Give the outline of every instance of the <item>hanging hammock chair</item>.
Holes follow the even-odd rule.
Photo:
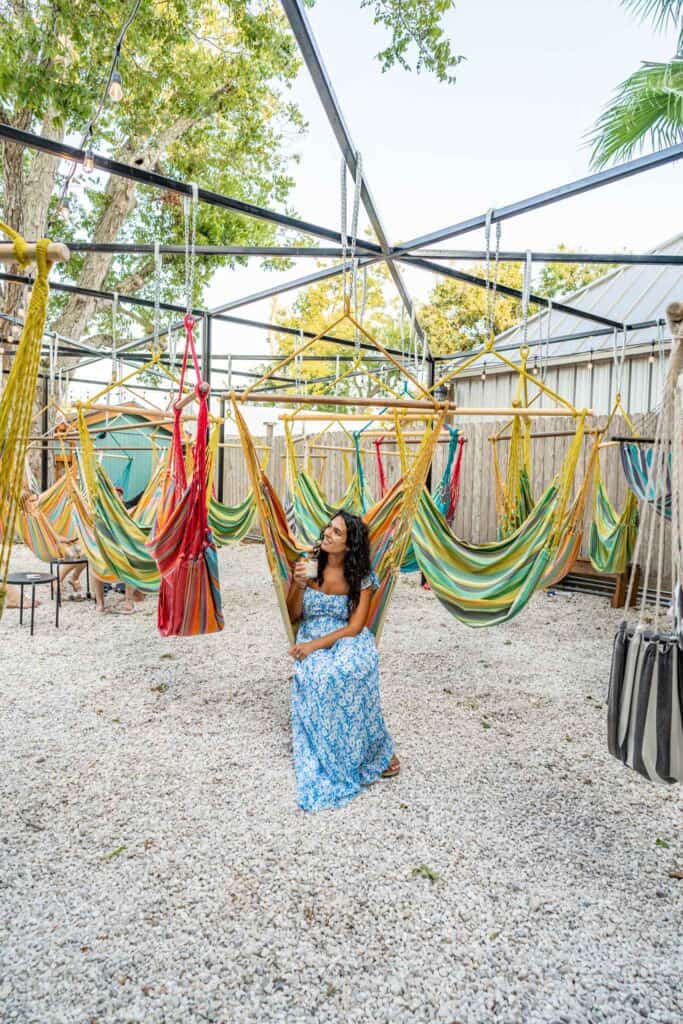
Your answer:
[[[642,472],[647,465],[647,475],[640,477],[644,502],[626,604],[630,608],[636,584],[635,566],[642,546],[645,556],[638,620],[634,625],[622,623],[614,642],[608,697],[607,735],[609,751],[624,764],[651,781],[669,783],[683,780],[683,555],[683,511],[681,504],[680,482],[683,478],[683,414],[680,401],[680,382],[683,378],[683,303],[672,303],[666,311],[672,335],[672,352],[664,385],[654,443],[649,450],[649,457],[638,465]],[[665,557],[664,532],[670,520],[671,554],[667,560],[671,573],[672,600],[668,610],[663,596]],[[654,590],[654,608],[647,600]]]
[[[671,453],[667,457],[666,471],[661,480],[656,483],[652,482],[653,446],[633,441],[620,443],[621,464],[630,489],[634,492],[640,501],[650,503],[658,514],[664,515],[666,519],[671,519]]]
[[[6,583],[18,516],[25,469],[25,461],[33,412],[33,405],[40,363],[41,347],[48,304],[49,242],[43,238],[35,247],[37,269],[21,336],[15,352],[10,372],[0,399],[0,504],[4,525],[0,542],[0,618],[3,612],[6,595]],[[17,263],[24,268],[30,260],[28,243],[16,232],[0,221],[0,230],[11,238]]]
[[[471,545],[457,538],[429,494],[422,494],[413,528],[413,544],[417,563],[435,595],[448,611],[466,625],[477,627],[496,625],[511,619],[522,610],[536,591],[557,581],[570,570],[580,548],[584,504],[597,452],[597,442],[593,448],[586,473],[573,502],[569,501],[585,431],[585,416],[582,414],[562,471],[541,496],[524,523],[505,539],[482,545]]]
[[[74,542],[77,538],[77,533],[73,519],[73,512],[70,497],[70,490],[66,476],[75,471],[67,466],[66,470],[51,487],[38,495],[38,504],[41,511],[47,518],[57,536],[68,543]]]
[[[336,509],[341,508],[355,515],[363,516],[374,503],[367,484],[363,467],[358,434],[353,434],[354,450],[354,465],[346,490],[338,504],[330,503],[312,474],[297,467],[297,455],[290,425],[286,421],[285,428],[287,483],[285,505],[287,509],[287,520],[294,534],[304,543],[309,545],[314,543]]]
[[[617,514],[608,496],[600,471],[599,455],[595,463],[595,473],[593,499],[593,514],[590,528],[589,547],[589,557],[594,568],[600,572],[613,574],[625,572],[630,564],[638,529],[638,501],[635,494],[629,490],[621,514]]]
[[[193,333],[194,320],[188,313],[184,319],[186,337],[179,387],[179,399],[183,396],[188,359],[191,354],[196,377],[195,395],[199,404],[192,476],[188,484],[181,437],[181,407],[175,402],[171,461],[165,488],[148,546],[159,567],[161,578],[158,609],[158,626],[162,635],[198,635],[222,630],[224,625],[219,581],[217,552],[208,523],[207,496],[208,467],[207,462],[207,437],[209,420],[207,390],[202,384]]]
[[[367,625],[379,640],[389,602],[410,537],[410,530],[422,487],[444,419],[443,411],[437,417],[433,429],[427,429],[418,454],[407,475],[400,478],[380,501],[363,516],[369,531],[372,565],[379,578],[379,587],[373,593]],[[273,486],[259,462],[248,427],[233,395],[233,410],[252,483],[268,562],[284,626],[290,641],[294,640],[293,626],[290,620],[286,600],[293,564],[308,548],[290,532],[285,513]]]
[[[108,574],[135,588],[148,593],[157,593],[160,583],[159,570],[147,547],[150,529],[139,525],[126,508],[102,465],[98,463],[91,437],[86,424],[83,408],[78,409],[78,426],[81,450],[81,476],[85,483],[90,513],[90,523],[93,537],[99,550],[99,562],[106,567]]]

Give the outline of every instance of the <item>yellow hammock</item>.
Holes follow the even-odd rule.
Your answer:
[[[445,417],[445,410],[441,410],[427,429],[417,456],[406,476],[400,478],[380,501],[363,516],[369,530],[373,567],[379,578],[379,587],[373,594],[367,626],[379,641],[389,602],[410,540],[412,525],[426,476]],[[290,642],[294,643],[294,631],[287,607],[287,592],[293,564],[307,548],[300,545],[290,532],[283,508],[271,483],[259,463],[251,435],[238,407],[236,397],[232,396],[233,410],[251,479],[269,567],[284,626]]]
[[[5,527],[0,544],[0,618],[4,609],[6,594],[6,584],[24,477],[26,454],[30,432],[49,292],[48,281],[48,240],[42,239],[36,245],[37,274],[33,284],[23,329],[4,391],[0,400],[0,509],[4,509]],[[29,262],[27,242],[16,232],[0,221],[0,230],[11,238],[18,263],[22,268]]]

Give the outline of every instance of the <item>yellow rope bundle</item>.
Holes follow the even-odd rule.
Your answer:
[[[0,403],[0,503],[6,526],[0,544],[0,618],[4,609],[7,577],[24,475],[24,467],[33,412],[33,406],[40,361],[42,340],[47,309],[49,265],[47,259],[48,239],[38,241],[36,248],[37,275],[33,285],[22,334]],[[16,232],[0,221],[0,230],[12,239],[17,261],[23,268],[27,262],[27,242]]]

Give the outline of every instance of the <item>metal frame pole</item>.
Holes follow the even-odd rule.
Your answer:
[[[683,158],[683,143],[676,145],[543,192],[492,211],[491,222],[494,223],[508,219],[626,178]],[[398,257],[413,250],[437,244],[447,239],[484,227],[487,220],[487,212],[407,241],[393,248],[391,254]]]
[[[551,305],[554,311],[566,313],[581,319],[585,319],[619,329],[624,325],[620,322],[592,313],[530,293],[529,302],[547,307]],[[440,266],[429,261],[421,259],[412,259],[411,265],[481,288],[487,288],[487,280],[453,268]],[[522,291],[513,287],[498,283],[495,290],[499,293],[513,298],[522,299]]]
[[[229,210],[242,215],[270,222],[285,228],[331,241],[339,245],[343,244],[340,233],[316,224],[308,222],[206,189],[198,188],[198,199],[202,202]],[[95,154],[93,158],[95,169],[145,185],[189,196],[193,194],[192,185],[153,171],[130,165]],[[0,136],[23,146],[46,152],[55,157],[73,162],[83,163],[86,155],[85,151],[34,133],[23,131],[0,121]],[[381,255],[381,248],[375,243],[364,240],[358,242],[358,248]]]
[[[218,481],[217,492],[218,500],[223,504],[224,498],[225,453],[225,429],[226,407],[226,400],[225,396],[221,395],[219,400],[220,416],[221,419],[220,428],[218,459]]]
[[[49,430],[49,416],[48,403],[49,399],[48,384],[48,376],[43,376],[42,399],[41,431],[45,438]],[[44,449],[41,454],[41,492],[47,490],[49,483],[49,470],[47,458],[47,453]]]
[[[357,166],[357,153],[315,39],[310,23],[300,0],[281,0],[282,5],[337,142],[351,174],[355,178]],[[391,258],[392,250],[364,176],[361,185],[361,200],[380,245],[381,251],[398,292],[410,318],[414,318],[419,337],[424,340],[424,331],[414,315],[414,306],[399,270]]]

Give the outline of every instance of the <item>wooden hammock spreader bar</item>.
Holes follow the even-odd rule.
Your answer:
[[[70,251],[67,245],[60,243],[50,243],[47,248],[47,261],[50,263],[67,262],[70,258]],[[12,264],[17,262],[17,258],[13,243],[8,243],[2,242],[0,245],[0,262]],[[35,260],[36,254],[36,243],[27,243],[25,250],[26,259]]]
[[[424,387],[410,371],[396,358],[354,318],[350,311],[350,301],[347,296],[343,313],[317,335],[296,348],[245,389],[240,395],[234,395],[239,400],[252,399],[252,395],[255,388],[270,379],[282,369],[309,349],[325,335],[329,334],[340,324],[347,321],[390,362],[398,369],[402,376],[406,378],[431,404],[432,408],[438,408],[439,404],[428,389]],[[302,400],[298,399],[303,404],[309,404]],[[349,339],[338,339],[343,342]]]
[[[179,411],[198,399],[197,391],[193,389],[193,391],[174,403],[174,408]],[[198,387],[199,394],[203,396],[208,395],[210,388],[209,382],[201,382]]]
[[[95,434],[137,430],[148,424],[127,423],[110,426],[97,424],[88,427],[88,432]],[[77,427],[73,425],[69,425],[66,429],[59,430],[58,435],[65,438],[69,435],[77,435],[78,431]],[[154,422],[153,427],[173,424],[173,419]],[[168,434],[168,439],[170,442],[170,434]]]
[[[326,451],[346,452],[355,453],[356,449],[350,446],[343,446],[325,445],[313,443],[309,445],[309,449],[316,449]],[[358,449],[361,454],[374,455],[375,453],[373,450],[365,448]]]
[[[316,459],[319,460],[326,461],[328,457],[327,455],[321,454],[310,453],[308,457],[312,459]],[[280,455],[280,459],[287,459],[288,457],[287,452]]]
[[[484,416],[507,417],[513,415],[525,418],[545,418],[549,417],[564,418],[569,414],[563,409],[541,409],[535,410],[500,408],[461,408],[457,410],[459,416]],[[394,422],[394,418],[387,415],[378,415],[370,417],[361,413],[353,414],[340,413],[332,417],[324,413],[307,413],[297,417],[299,422],[314,421],[327,421],[332,419],[345,422],[352,421],[365,421],[369,418],[378,421],[385,421]],[[425,420],[425,412],[419,410],[413,413],[407,413],[401,417],[402,421]],[[594,412],[587,409],[585,414],[587,418],[594,416]],[[284,420],[288,418],[286,414],[281,414],[279,419]]]

